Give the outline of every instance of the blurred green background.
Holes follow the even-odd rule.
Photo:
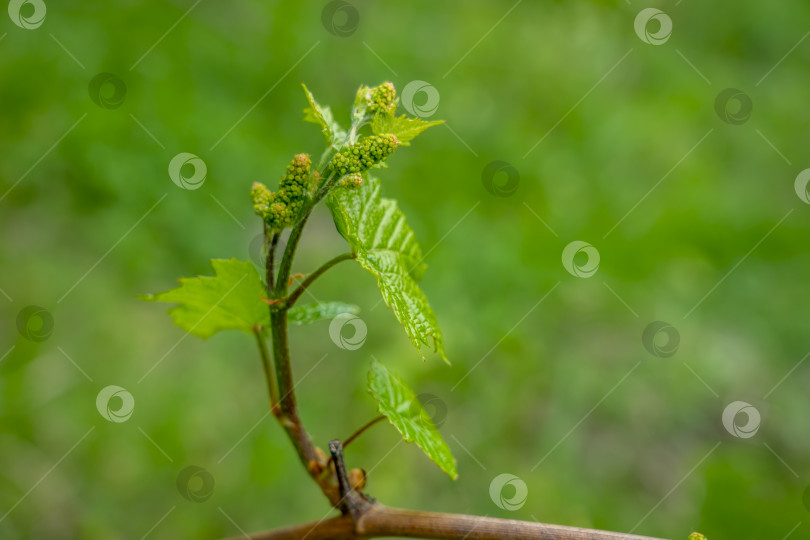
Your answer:
[[[135,294],[172,288],[177,277],[210,273],[210,257],[248,257],[261,225],[252,214],[247,191],[252,181],[276,182],[292,154],[323,149],[318,126],[302,123],[302,81],[345,122],[357,85],[426,80],[441,96],[434,118],[448,120],[397,151],[381,174],[386,195],[397,198],[421,241],[429,268],[423,285],[442,326],[452,369],[433,356],[423,363],[379,297],[372,277],[348,262],[329,272],[312,290],[319,299],[356,302],[369,329],[366,343],[356,351],[339,350],[329,338],[327,322],[290,329],[302,416],[317,445],[347,435],[376,412],[363,386],[372,355],[447,412],[441,429],[459,461],[460,478],[455,483],[384,423],[347,450],[347,464],[370,469],[369,492],[389,505],[524,519],[676,538],[698,529],[713,539],[810,539],[810,516],[803,500],[810,469],[807,389],[810,379],[807,329],[810,207],[794,192],[794,178],[810,164],[807,154],[810,8],[806,2],[737,2],[721,9],[707,3],[615,1],[357,2],[328,8],[326,2],[167,0],[66,3],[47,0],[47,16],[39,28],[23,29],[3,14],[1,25],[0,223],[3,233],[0,284],[0,538],[216,538],[322,518],[329,512],[325,500],[303,472],[287,439],[269,415],[259,359],[251,336],[227,331],[204,343],[173,326],[163,306],[141,303]],[[346,248],[323,207],[310,223],[294,270],[307,273]],[[168,162],[181,151],[198,155],[207,165],[207,179],[197,191],[180,190],[168,177]],[[95,408],[99,390],[118,384],[134,395],[135,413],[124,423],[107,422]],[[575,239],[590,243],[602,257],[598,271],[587,280],[565,271],[560,254]],[[754,437],[735,437],[722,425],[722,412],[733,401],[747,402],[762,415]],[[525,481],[529,496],[518,510],[501,509],[490,496],[490,482],[504,472]],[[645,43],[633,28],[640,10],[659,7],[672,22],[672,34],[659,45]],[[175,485],[180,471],[191,465],[204,468],[216,482],[210,499],[191,503]],[[127,89],[121,103],[106,85],[107,109],[91,100],[89,84],[98,73],[114,73]],[[46,310],[27,321],[29,333],[53,317],[40,342],[24,338],[17,326],[29,304]],[[677,347],[661,332],[645,347],[641,333],[653,321],[664,321],[677,331]],[[486,187],[482,172],[495,159],[512,165],[517,185],[501,173]],[[721,119],[714,102],[725,87],[744,93],[722,106],[733,123]],[[658,18],[645,27],[654,36],[663,33]],[[35,17],[35,4],[22,5],[22,17]]]

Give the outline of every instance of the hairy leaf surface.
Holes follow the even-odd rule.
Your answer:
[[[422,344],[432,348],[447,362],[441,332],[435,315],[417,281],[421,279],[425,270],[421,251],[412,231],[395,201],[381,197],[379,179],[369,176],[358,189],[338,189],[331,193],[327,203],[333,215],[338,231],[348,241],[359,264],[376,277],[379,289],[384,300],[404,328],[411,341],[420,353]]]

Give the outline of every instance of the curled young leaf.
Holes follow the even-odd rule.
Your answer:
[[[344,142],[346,138],[346,132],[334,118],[330,108],[319,104],[304,84],[303,86],[309,105],[309,107],[304,109],[304,120],[310,122],[318,124],[322,126],[324,136],[329,144],[336,148],[340,147]]]

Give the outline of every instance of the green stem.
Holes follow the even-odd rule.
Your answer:
[[[272,340],[273,364],[275,379],[278,389],[278,397],[277,406],[272,409],[274,414],[292,442],[301,461],[307,471],[320,487],[333,506],[337,504],[340,498],[339,493],[332,484],[331,475],[323,475],[321,465],[322,460],[304,427],[298,412],[294,390],[294,383],[290,360],[287,329],[287,308],[282,304],[270,306],[270,328]],[[312,210],[312,206],[308,206],[301,220],[292,229],[284,252],[271,296],[276,299],[282,298],[287,294],[289,277],[294,255],[304,227]]]
[[[287,336],[286,311],[271,311],[271,329],[275,376],[278,385],[279,395],[278,403],[279,407],[279,413],[290,420],[297,421],[298,416],[294,392],[294,386],[292,374],[290,367]]]
[[[259,349],[268,389],[270,401],[271,409],[273,409],[277,406],[279,399],[277,384],[273,371],[272,363],[267,346],[263,330],[259,329],[254,329],[254,333]]]
[[[331,172],[327,178],[325,179],[314,198],[315,204],[324,198],[332,187],[338,179],[338,175],[334,172]]]
[[[287,315],[285,310],[273,310],[271,314],[271,327],[275,373],[275,377],[278,382],[280,395],[277,408],[272,409],[274,414],[292,442],[304,468],[320,487],[333,506],[338,504],[340,497],[332,484],[331,477],[322,475],[321,460],[300,418],[295,397],[293,379],[290,364],[287,337]]]
[[[314,202],[305,212],[300,220],[292,229],[288,239],[286,248],[281,261],[274,292],[274,298],[281,298],[285,296],[287,292],[290,273],[296,249],[304,228],[308,219],[311,214]]]
[[[297,429],[304,435],[294,437],[294,442],[302,458],[314,459],[314,450],[299,421],[294,392],[294,385],[291,368],[287,334],[287,309],[283,304],[279,306],[270,306],[271,328],[275,373],[280,395],[279,404],[281,414],[294,424],[298,424]],[[274,290],[274,298],[282,298],[287,294],[289,276],[293,258],[305,224],[313,208],[309,207],[303,217],[294,227],[291,232],[283,255]]]
[[[328,270],[342,261],[354,259],[356,256],[352,253],[345,253],[333,258],[325,263],[319,268],[308,276],[288,297],[285,303],[285,307],[292,307],[297,300],[316,279]]]
[[[274,288],[275,256],[275,253],[280,236],[279,232],[273,232],[269,231],[266,224],[264,225],[265,234],[266,268],[266,274],[267,292],[268,296],[272,295]]]

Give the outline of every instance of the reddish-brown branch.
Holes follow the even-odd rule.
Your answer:
[[[336,517],[325,520],[287,527],[265,532],[252,533],[247,536],[250,540],[323,540],[331,539],[338,540],[353,540],[358,538],[354,531],[354,525],[349,517]],[[227,540],[245,540],[246,536],[239,536]]]
[[[385,507],[377,502],[355,522],[349,515],[250,535],[253,540],[325,540],[331,539],[350,540],[367,538],[396,536],[400,537],[438,539],[519,540],[664,540],[658,538],[547,524],[477,516],[414,511]]]
[[[398,536],[409,537],[443,539],[462,538],[484,540],[660,540],[649,537],[564,526],[496,518],[404,510],[379,505],[356,522],[356,530],[360,537]]]

